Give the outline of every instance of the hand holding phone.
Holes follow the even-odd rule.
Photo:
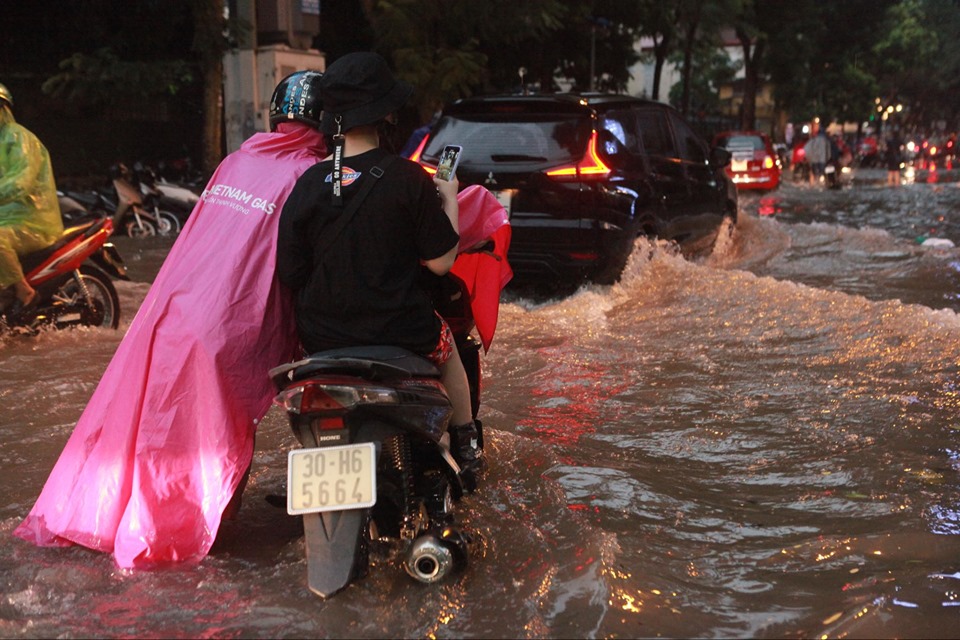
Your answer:
[[[447,181],[451,180],[455,174],[458,165],[462,147],[457,145],[447,145],[441,152],[436,174],[437,178]]]

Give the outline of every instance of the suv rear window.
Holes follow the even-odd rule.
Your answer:
[[[485,113],[481,114],[462,114],[445,116],[438,122],[422,155],[425,160],[436,162],[445,144],[462,145],[461,165],[509,163],[556,164],[577,161],[583,156],[592,130],[590,118],[582,115],[539,113]]]

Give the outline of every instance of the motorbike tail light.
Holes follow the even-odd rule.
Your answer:
[[[591,135],[584,157],[578,163],[559,166],[545,172],[547,176],[559,181],[596,180],[606,180],[612,171],[600,158],[597,151],[598,133],[594,130]]]
[[[320,431],[344,429],[344,421],[342,416],[331,416],[329,417],[320,417],[315,423]]]
[[[400,402],[398,392],[394,389],[369,385],[346,385],[309,383],[286,389],[277,396],[276,403],[283,407],[287,412],[296,414],[317,413],[341,413],[360,405],[385,404],[396,404]]]

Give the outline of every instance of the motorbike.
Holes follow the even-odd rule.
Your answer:
[[[16,310],[15,295],[11,286],[0,293],[0,327],[8,329],[19,328],[32,333],[48,326],[59,329],[82,325],[115,329],[120,325],[120,306],[118,294],[111,278],[129,280],[124,263],[118,251],[108,240],[113,232],[113,222],[108,218],[96,218],[65,229],[59,240],[49,247],[20,257],[25,277],[38,294],[36,302],[28,308]]]
[[[114,225],[117,230],[123,230],[129,237],[138,238],[150,237],[158,234],[162,236],[175,235],[182,229],[180,219],[173,213],[159,209],[160,192],[153,189],[141,190],[133,173],[124,164],[118,164],[111,167],[111,181],[117,198],[116,207],[112,214]]]
[[[790,164],[792,171],[793,180],[796,182],[805,182],[809,180],[810,166],[806,159],[805,150],[804,151],[805,140],[798,140],[795,144],[792,151]]]
[[[110,187],[86,191],[58,191],[61,214],[66,225],[93,218],[104,217],[111,218],[114,231],[135,238],[175,235],[181,230],[181,219],[173,213],[160,208],[162,193],[150,186],[142,186],[137,177],[122,164],[116,164],[110,168]]]
[[[839,189],[841,186],[841,179],[840,172],[841,168],[837,162],[833,160],[829,160],[824,167],[824,181],[827,187],[833,189]]]
[[[160,176],[150,167],[138,162],[134,164],[133,173],[135,183],[139,186],[142,195],[148,203],[155,206],[162,212],[168,212],[177,218],[177,222],[182,226],[201,198],[196,191],[183,185],[170,182]]]
[[[271,370],[269,374],[278,393],[274,401],[285,410],[292,430],[302,447],[288,453],[287,513],[303,517],[309,589],[327,599],[367,574],[372,545],[387,545],[411,577],[422,583],[435,583],[466,568],[471,538],[455,524],[454,504],[477,486],[471,470],[462,470],[450,453],[445,432],[452,410],[448,395],[440,381],[440,371],[427,359],[401,348],[374,345],[321,352]],[[483,447],[482,426],[476,417],[479,406],[481,344],[470,334],[474,324],[463,283],[450,274],[439,281],[434,297],[437,310],[449,323],[470,382],[473,415],[479,431],[479,446]]]

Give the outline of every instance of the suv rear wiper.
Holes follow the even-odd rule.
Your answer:
[[[491,154],[491,160],[495,162],[529,161],[534,161],[545,162],[547,158],[539,156],[535,156],[520,154]]]

